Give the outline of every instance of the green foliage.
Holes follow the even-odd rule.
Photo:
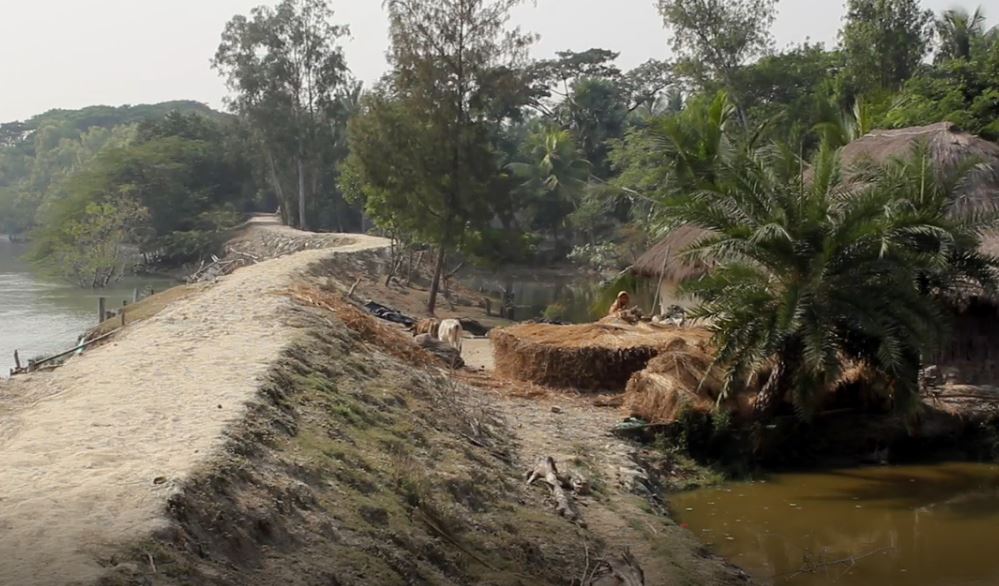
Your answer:
[[[122,273],[109,267],[120,265],[125,248],[131,250],[129,263],[134,264],[140,253],[146,262],[173,265],[198,259],[218,249],[229,227],[235,225],[251,207],[255,190],[243,153],[228,140],[229,125],[194,114],[171,113],[161,120],[147,120],[137,127],[134,140],[129,145],[104,149],[85,167],[57,185],[40,213],[41,224],[35,235],[33,257],[64,275],[89,286],[104,286]],[[84,255],[97,255],[98,261],[73,259],[73,249],[80,249]],[[117,229],[119,221],[127,221],[128,230]]]
[[[936,20],[935,25],[938,45],[935,57],[936,62],[940,63],[952,60],[969,60],[987,50],[989,45],[994,42],[996,36],[987,33],[985,29],[986,16],[979,6],[972,14],[963,8],[955,8],[947,10]]]
[[[772,46],[771,26],[776,16],[775,8],[776,0],[658,0],[658,6],[667,27],[672,33],[671,48],[680,58],[679,69],[703,88],[715,79],[720,81],[726,91],[735,96],[741,112],[743,125],[748,125],[737,75],[739,69],[754,58],[767,54]]]
[[[100,288],[105,287],[124,273],[135,261],[125,248],[136,237],[135,230],[147,219],[147,210],[141,206],[130,189],[124,188],[119,191],[108,195],[99,201],[88,201],[78,198],[74,200],[72,208],[67,206],[58,211],[61,217],[59,223],[44,232],[45,264],[82,287]]]
[[[928,124],[945,120],[953,122],[963,129],[994,140],[999,139],[999,58],[999,43],[995,43],[991,50],[970,60],[954,59],[942,63],[930,70],[908,81],[893,103],[884,120],[888,126],[899,127]]]
[[[583,191],[590,175],[590,164],[583,157],[572,134],[568,131],[537,126],[523,141],[521,157],[524,162],[513,162],[507,166],[522,183],[518,188],[525,194],[523,200],[528,208],[527,219],[531,229],[552,232],[557,244],[560,235],[568,228],[567,219],[574,211],[578,210]]]
[[[756,377],[763,376],[761,394],[756,406],[764,416],[784,397],[789,395],[802,416],[812,414],[847,363],[864,364],[884,378],[893,405],[904,410],[917,404],[919,359],[940,340],[946,322],[943,299],[969,285],[994,288],[997,260],[978,252],[981,231],[994,222],[990,214],[957,218],[950,214],[953,191],[960,178],[937,178],[921,150],[914,158],[871,169],[862,181],[846,181],[840,173],[836,150],[822,148],[807,180],[797,155],[787,148],[739,149],[720,159],[713,184],[667,205],[670,216],[711,230],[716,234],[689,251],[716,267],[705,277],[686,284],[686,291],[701,301],[691,316],[707,320],[714,334],[717,363],[725,370],[727,391],[748,387]]]
[[[617,248],[615,244],[611,243],[598,244],[598,245],[588,243],[574,248],[567,258],[578,265],[601,271],[617,268],[618,262]]]
[[[856,93],[861,94],[881,90],[896,90],[916,72],[920,63],[929,51],[932,32],[933,13],[921,8],[919,0],[848,0],[846,21],[840,33],[840,39],[847,61],[848,77]]]
[[[304,229],[317,223],[309,221],[309,210],[334,210],[334,224],[342,224],[342,219],[335,217],[342,197],[337,190],[335,167],[344,157],[346,121],[358,99],[359,88],[348,80],[348,70],[339,41],[350,33],[348,27],[334,23],[334,14],[326,0],[284,0],[276,6],[260,6],[252,10],[250,17],[237,15],[226,26],[212,65],[225,77],[234,96],[229,103],[252,130],[252,136],[272,189],[280,202],[284,219]],[[316,198],[331,201],[332,205],[317,204]]]
[[[709,76],[717,76],[724,79],[739,66],[758,56],[765,54],[772,46],[771,26],[775,18],[775,0],[658,0],[658,7],[667,27],[672,33],[671,45],[674,52],[703,79]]]
[[[616,143],[611,158],[620,174],[613,183],[631,194],[642,194],[636,203],[635,211],[644,215],[643,223],[654,233],[673,226],[675,218],[661,216],[662,208],[648,204],[669,201],[714,184],[719,159],[733,148],[727,129],[735,110],[724,92],[711,96],[702,96],[690,100],[681,112],[652,119],[645,127],[633,129],[624,140]]]
[[[408,240],[436,245],[438,255],[428,308],[433,313],[447,252],[463,247],[469,235],[488,225],[491,218],[489,200],[500,196],[508,184],[495,149],[503,124],[517,114],[517,104],[526,104],[530,97],[527,75],[521,75],[531,37],[507,28],[509,12],[520,0],[389,0],[386,4],[390,20],[392,70],[378,90],[362,100],[361,111],[349,124],[350,153],[341,185],[354,201],[363,201],[367,214],[385,231],[406,235]]]

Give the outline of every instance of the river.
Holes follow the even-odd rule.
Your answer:
[[[72,347],[80,334],[97,323],[98,297],[105,296],[109,308],[120,307],[123,300],[130,300],[134,288],[162,290],[176,284],[169,280],[158,278],[130,277],[116,283],[113,288],[98,290],[80,289],[68,284],[40,276],[21,257],[26,251],[26,245],[9,242],[4,236],[0,236],[0,377],[6,377],[14,364],[13,353],[18,350],[22,360],[54,354]]]
[[[675,495],[670,502],[676,518],[712,549],[747,571],[762,582],[793,586],[990,586],[999,584],[999,555],[994,541],[999,524],[999,466],[967,462],[917,466],[879,467],[774,475],[763,481],[732,484]]]

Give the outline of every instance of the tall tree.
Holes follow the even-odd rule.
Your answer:
[[[227,24],[212,65],[224,75],[233,94],[231,106],[257,130],[268,163],[272,184],[281,202],[286,221],[291,218],[291,210],[297,208],[297,224],[304,229],[308,227],[307,214],[309,195],[315,194],[323,168],[324,144],[332,139],[326,130],[334,113],[337,95],[348,87],[348,71],[339,41],[350,33],[346,26],[334,24],[334,14],[326,0],[284,0],[275,7],[261,6],[252,10],[250,19],[239,14]],[[280,163],[292,167],[297,185],[297,201],[285,196]]]
[[[958,8],[947,10],[936,20],[935,26],[939,44],[935,57],[937,62],[946,61],[952,59],[960,59],[967,60],[971,58],[973,50],[983,41],[986,35],[985,24],[986,18],[980,6],[973,13],[969,13],[965,8]]]
[[[846,21],[840,33],[840,40],[846,56],[848,71],[856,90],[861,93],[883,90],[895,91],[913,75],[924,56],[928,53],[932,36],[933,12],[921,8],[919,0],[848,0]]]
[[[438,249],[427,310],[434,312],[447,253],[462,245],[466,230],[487,219],[487,198],[499,174],[499,160],[491,145],[504,120],[517,115],[519,102],[528,100],[526,77],[522,72],[533,37],[507,27],[510,11],[521,0],[385,0],[390,22],[391,44],[389,55],[392,68],[379,91],[366,99],[361,114],[352,121],[349,133],[351,150],[345,188],[366,198],[366,211],[384,228],[401,229]]]
[[[726,89],[735,101],[744,125],[748,125],[737,77],[738,70],[753,59],[769,52],[773,43],[770,29],[775,19],[776,0],[658,0],[658,7],[666,26],[673,34],[671,47],[680,60],[677,65],[677,71],[687,73],[701,88],[712,78],[721,80]]]

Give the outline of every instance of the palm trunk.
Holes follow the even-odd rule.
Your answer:
[[[431,286],[430,295],[428,305],[428,312],[431,316],[435,315],[437,297],[439,292],[441,279],[443,272],[446,259],[446,249],[442,242],[439,248],[437,260],[434,275]]]
[[[794,375],[801,361],[802,349],[800,342],[792,338],[784,343],[778,356],[773,370],[758,394],[754,406],[754,413],[758,421],[767,422],[773,418],[786,397],[792,385]]]
[[[755,419],[760,422],[767,422],[773,418],[783,400],[786,390],[785,382],[787,370],[784,360],[778,360],[766,382],[757,395],[754,405],[754,411]]]

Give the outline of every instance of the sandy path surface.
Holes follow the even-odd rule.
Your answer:
[[[243,416],[263,375],[297,331],[284,323],[283,311],[291,302],[278,294],[311,264],[330,255],[387,246],[383,239],[345,234],[348,244],[325,250],[311,250],[240,269],[203,293],[128,329],[116,341],[73,360],[51,374],[31,378],[11,386],[15,396],[0,398],[0,585],[46,585],[86,582],[100,575],[97,557],[106,545],[140,539],[163,525],[166,500],[190,473],[224,443],[223,429]]]

